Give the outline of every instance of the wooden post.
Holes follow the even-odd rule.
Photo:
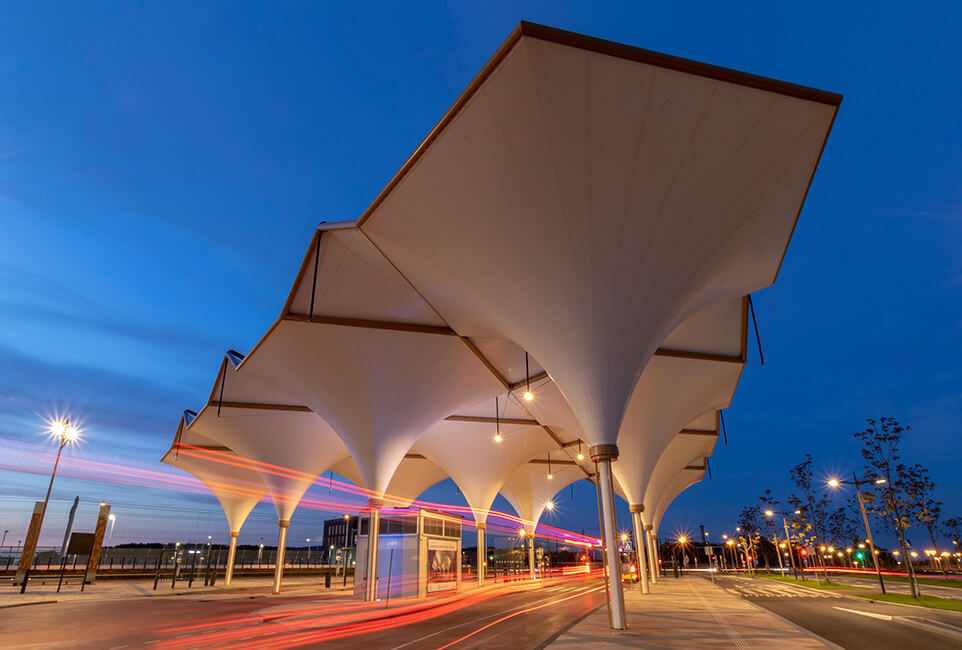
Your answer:
[[[85,583],[88,579],[91,584],[95,583],[97,570],[99,566],[102,547],[111,508],[111,506],[101,501],[97,523],[94,535],[94,541],[85,571]]]

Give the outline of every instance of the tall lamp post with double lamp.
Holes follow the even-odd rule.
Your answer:
[[[798,575],[794,556],[791,545],[791,538],[787,526],[786,513],[777,510],[778,514],[782,515],[788,552],[790,559],[792,568],[796,579],[798,579]],[[776,511],[769,509],[764,511],[765,516],[770,518],[772,521]],[[795,514],[799,514],[801,512],[796,509]],[[774,531],[774,523],[772,523],[773,529]],[[781,559],[780,561],[780,569],[781,567]]]
[[[826,483],[833,488],[837,488],[842,484],[849,484],[855,487],[856,492],[867,535],[867,539],[879,582],[882,594],[886,594],[884,582],[880,569],[878,554],[876,552],[860,488],[860,486],[870,483],[880,485],[886,483],[886,479],[880,478],[873,481],[869,481],[859,480],[853,473],[852,482],[833,478]]]
[[[29,577],[30,568],[36,546],[36,541],[39,536],[43,524],[59,462],[63,449],[69,444],[76,442],[80,439],[80,433],[77,427],[71,424],[69,416],[64,419],[58,419],[48,423],[50,436],[59,442],[58,450],[45,497],[39,516],[39,520],[35,532],[35,536],[29,534],[24,547],[24,553],[31,556],[27,558],[26,567],[22,576],[21,593],[25,590]],[[17,579],[21,578],[18,571]]]
[[[52,488],[62,451],[69,444],[79,441],[80,437],[80,432],[75,426],[71,425],[69,416],[62,420],[57,420],[51,423],[49,431],[52,437],[59,440],[59,445],[57,454],[41,514],[40,523],[42,525]]]

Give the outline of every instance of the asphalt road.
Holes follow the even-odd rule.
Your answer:
[[[911,625],[905,619],[936,621],[962,628],[962,614],[931,609],[874,602],[835,591],[816,590],[759,578],[719,577],[716,582],[723,588],[796,624],[848,650],[875,650],[893,648],[905,649],[962,648],[962,641]]]
[[[391,648],[416,650],[423,648],[510,648],[514,650],[538,647],[558,635],[606,601],[598,579],[552,584],[538,589],[501,594],[490,598],[466,598],[463,602],[364,623],[349,621],[352,603],[330,599],[330,611],[341,611],[329,619],[324,615],[326,602],[302,597],[270,597],[260,594],[227,594],[217,597],[190,596],[128,599],[96,602],[74,601],[0,609],[0,648],[96,648],[106,650],[140,647],[170,650],[185,650],[198,647],[263,648],[311,647],[340,648]],[[333,629],[330,621],[340,622]]]

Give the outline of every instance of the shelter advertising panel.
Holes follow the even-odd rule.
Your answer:
[[[429,593],[446,590],[457,590],[458,551],[458,542],[453,540],[439,539],[429,539],[427,541],[427,589]]]

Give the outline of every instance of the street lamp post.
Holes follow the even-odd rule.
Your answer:
[[[551,534],[550,530],[551,522],[551,516],[554,506],[553,501],[547,501],[545,505],[547,516],[547,522],[549,530],[547,531],[548,537],[547,542],[548,552],[548,556],[546,564],[546,575],[550,575],[549,571],[553,568],[551,561],[552,557],[551,552]]]
[[[786,539],[786,542],[793,572],[795,578],[798,579],[798,575],[794,555],[791,546],[791,539],[788,530],[784,512],[778,510],[778,514],[782,515]],[[776,511],[769,509],[764,512],[765,516],[772,519],[772,526],[774,531],[774,522],[773,518]],[[779,554],[780,567],[781,569],[781,560]]]
[[[831,488],[836,488],[843,483],[854,485],[856,492],[867,535],[867,539],[879,582],[882,594],[886,594],[884,582],[880,569],[878,554],[876,552],[870,527],[862,496],[859,486],[868,483],[867,481],[859,481],[853,472],[852,481],[847,481],[835,479],[829,479],[828,484]],[[885,479],[880,478],[874,481],[875,484],[881,484],[885,483]]]
[[[55,438],[59,438],[59,446],[42,508],[40,512],[38,525],[36,531],[38,537],[43,524],[53,485],[62,452],[66,445],[79,440],[79,430],[71,424],[69,416],[67,418],[50,423],[49,433]],[[35,540],[29,551],[31,557],[27,561],[21,584],[21,592],[24,592],[29,576],[30,568],[32,564],[32,553],[36,546]],[[25,554],[30,543],[29,537],[24,548]]]
[[[40,523],[42,524],[45,514],[62,451],[67,444],[79,440],[79,433],[76,428],[71,425],[69,416],[64,420],[54,422],[51,427],[51,433],[60,438],[60,442],[54,466],[52,472],[41,515]]]

